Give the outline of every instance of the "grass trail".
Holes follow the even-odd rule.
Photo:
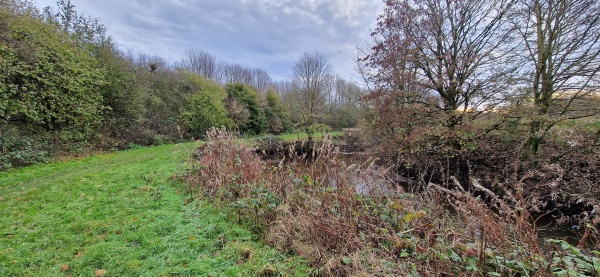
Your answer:
[[[178,190],[182,186],[171,176],[186,169],[184,163],[198,143],[188,143],[148,148],[28,167],[0,173],[0,276],[94,276],[96,270],[106,270],[105,276],[219,276],[252,276],[274,270],[294,276],[307,272],[307,267],[296,258],[282,256],[278,251],[262,245],[248,230],[229,222],[225,216],[212,209],[210,203],[196,201],[184,206],[185,196]]]

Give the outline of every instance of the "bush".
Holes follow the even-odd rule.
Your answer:
[[[199,76],[190,74],[186,78],[194,87],[194,92],[188,96],[188,102],[181,114],[181,120],[187,127],[191,135],[195,137],[202,137],[206,131],[213,127],[218,127],[222,126],[229,128],[234,125],[223,103],[225,98],[225,94],[220,86],[212,81]]]
[[[36,145],[36,143],[26,138],[21,137],[9,131],[0,134],[0,171],[6,170],[14,167],[31,165],[41,163],[49,162],[48,152],[43,149],[43,145]]]
[[[226,91],[229,99],[234,99],[243,104],[248,111],[249,115],[246,120],[241,123],[238,127],[242,133],[245,133],[251,135],[257,135],[265,132],[269,126],[268,118],[264,114],[260,99],[257,90],[251,86],[240,83],[236,83],[234,84],[227,84]]]
[[[279,134],[286,131],[289,131],[291,127],[288,111],[285,106],[281,104],[281,97],[277,93],[272,90],[268,90],[266,94],[266,99],[267,105],[264,111],[266,116],[268,120],[269,125],[268,132],[272,134]]]
[[[73,47],[75,40],[52,24],[45,23],[42,19],[28,13],[20,14],[17,7],[12,9],[0,9],[0,17],[5,18],[9,29],[0,41],[0,123],[23,123],[34,129],[45,131],[55,131],[70,128],[70,132],[75,132],[74,136],[88,138],[95,134],[101,119],[102,97],[97,91],[104,83],[104,72],[91,54],[81,48]]]

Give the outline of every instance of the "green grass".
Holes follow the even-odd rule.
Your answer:
[[[101,269],[107,270],[106,276],[215,276],[257,276],[265,266],[271,266],[283,273],[289,269],[290,276],[306,273],[309,268],[296,257],[288,257],[261,243],[251,232],[239,225],[230,222],[224,214],[218,212],[207,201],[193,202],[185,205],[186,195],[180,191],[184,186],[171,176],[185,171],[184,161],[199,143],[189,143],[154,147],[28,167],[0,173],[0,276],[94,276],[94,271]],[[242,253],[248,250],[253,254],[245,259]],[[64,273],[61,269],[62,264],[70,268]]]

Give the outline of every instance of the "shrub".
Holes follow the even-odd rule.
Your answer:
[[[101,119],[102,97],[97,91],[104,83],[104,72],[91,54],[81,48],[73,47],[76,43],[73,38],[53,25],[30,13],[20,14],[19,10],[0,8],[0,16],[6,20],[9,30],[3,35],[4,39],[0,40],[0,124],[19,122],[30,126],[34,129],[52,132],[69,128],[69,132],[75,133],[73,137],[88,138],[95,134]]]
[[[204,136],[204,133],[213,127],[219,127],[223,126],[227,128],[232,127],[233,123],[223,103],[225,98],[225,94],[220,86],[212,81],[196,75],[189,74],[186,79],[193,85],[194,89],[192,93],[188,97],[188,102],[180,116],[181,120],[187,127],[191,136],[198,137]]]
[[[246,133],[250,135],[257,135],[266,131],[269,126],[268,119],[264,114],[260,99],[257,90],[251,86],[240,83],[236,83],[234,84],[227,84],[226,91],[228,98],[237,100],[238,101],[245,106],[249,113],[248,117],[238,126],[239,130],[243,133]]]
[[[49,162],[48,152],[44,150],[43,145],[39,145],[29,139],[19,136],[13,130],[0,132],[0,171],[6,170],[14,167],[31,165],[41,163]]]

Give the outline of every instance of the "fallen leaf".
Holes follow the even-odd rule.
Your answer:
[[[475,249],[471,247],[465,250],[465,253],[466,255],[471,257],[476,256],[478,255],[478,251]]]
[[[11,225],[10,228],[12,229],[16,228],[16,225]]]
[[[105,276],[104,275],[108,272],[105,270],[102,269],[94,271],[94,274],[99,277]]]
[[[193,236],[188,238],[190,239],[188,240],[193,240],[197,237]]]
[[[188,264],[183,265],[184,268],[187,268],[188,266]]]
[[[211,256],[215,257],[215,258],[220,256],[221,252],[222,251],[217,251]]]
[[[69,268],[69,266],[67,265],[63,265],[61,266],[62,272],[63,272],[67,271]]]
[[[104,234],[98,237],[99,239],[103,239],[107,234]]]
[[[99,188],[103,186],[100,185],[95,186]]]
[[[74,256],[77,258],[81,257],[84,253],[85,252],[79,252]]]
[[[7,235],[7,238],[13,238],[13,235]]]
[[[237,260],[236,263],[238,265],[240,265],[244,262],[241,260]]]
[[[139,218],[136,217],[134,217],[133,220],[135,221]]]
[[[121,234],[121,231],[117,231],[114,233],[118,234]]]
[[[13,260],[12,263],[17,263],[17,261],[15,260]]]
[[[201,255],[202,260],[203,259],[207,258],[207,255]]]

